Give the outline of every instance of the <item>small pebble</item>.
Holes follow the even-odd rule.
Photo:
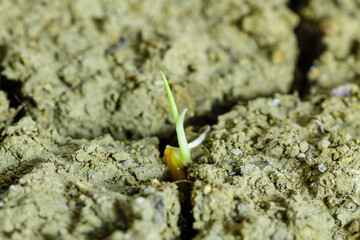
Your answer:
[[[303,153],[305,153],[307,150],[308,152],[309,146],[307,142],[301,142],[299,145],[300,151]]]
[[[327,169],[327,167],[322,163],[318,165],[318,170],[322,173],[324,173]]]
[[[299,158],[303,159],[306,158],[306,154],[304,153],[299,153],[298,155],[298,159]]]
[[[210,194],[212,190],[212,187],[210,185],[206,185],[204,188],[204,192],[203,190],[204,194]]]
[[[150,186],[146,187],[144,190],[144,194],[146,195],[150,195],[154,193],[155,193],[156,189],[154,187]]]
[[[145,202],[145,198],[143,197],[137,197],[134,201],[135,203],[140,205],[144,203]]]
[[[330,142],[329,140],[325,139],[321,140],[319,143],[318,141],[317,147],[321,150],[327,149],[331,143]]]
[[[236,149],[232,149],[231,152],[233,155],[238,156],[241,152],[241,150],[237,148]]]
[[[278,107],[281,102],[281,100],[277,98],[274,98],[273,101],[273,105],[277,107]]]

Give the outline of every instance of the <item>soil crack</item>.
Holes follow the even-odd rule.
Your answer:
[[[322,33],[318,24],[312,21],[307,20],[302,16],[300,12],[304,5],[305,7],[308,1],[297,1],[293,0],[289,2],[289,6],[301,19],[299,26],[295,30],[295,32],[297,39],[299,51],[294,78],[291,90],[292,92],[297,91],[303,99],[308,95],[309,91],[309,83],[308,79],[307,74],[313,64],[314,60],[320,56],[324,49],[321,41],[323,37],[323,33]]]

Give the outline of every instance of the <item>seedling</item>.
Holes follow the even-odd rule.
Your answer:
[[[191,155],[190,151],[185,134],[183,123],[187,108],[184,109],[180,116],[179,116],[175,101],[173,96],[169,85],[165,76],[163,72],[160,72],[164,81],[165,86],[168,97],[175,122],[176,126],[176,130],[179,148],[167,145],[164,154],[166,162],[171,174],[173,180],[179,180],[186,179],[185,168],[191,161]]]
[[[199,137],[189,144],[188,143],[186,138],[183,124],[186,112],[188,111],[186,107],[179,116],[175,101],[173,96],[171,90],[164,73],[160,71],[163,79],[168,97],[175,122],[176,126],[176,130],[179,147],[174,147],[167,145],[164,154],[167,165],[170,171],[171,176],[174,181],[186,179],[185,167],[187,167],[191,162],[191,156],[190,149],[199,145],[200,145],[205,138],[206,134],[210,129],[209,125],[205,130]]]

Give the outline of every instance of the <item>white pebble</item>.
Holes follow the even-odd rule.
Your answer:
[[[238,156],[241,152],[241,150],[237,148],[236,149],[232,149],[231,152],[233,155]]]
[[[302,158],[302,159],[306,158],[306,154],[304,153],[299,153],[298,156],[298,158]]]
[[[322,173],[324,173],[327,169],[327,167],[322,163],[318,165],[318,170]]]

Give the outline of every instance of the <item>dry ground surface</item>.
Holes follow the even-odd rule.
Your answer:
[[[127,1],[103,0],[54,1],[3,0],[0,6],[0,239],[9,239],[286,239],[360,239],[360,0],[311,0],[300,3],[293,1],[208,0],[196,1],[141,0]],[[202,145],[192,151],[192,163],[187,170],[187,181],[171,182],[162,151],[166,144],[174,144],[175,128],[160,71],[167,75],[179,109],[188,108],[186,130],[189,140],[196,138],[205,126],[211,125],[211,129]]]

